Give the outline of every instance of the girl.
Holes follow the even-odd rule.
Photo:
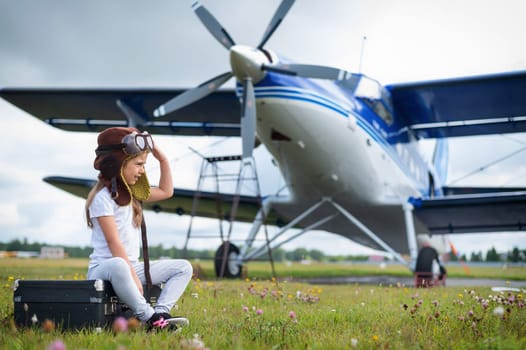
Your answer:
[[[184,318],[171,316],[170,311],[184,291],[192,276],[192,266],[187,260],[173,259],[154,261],[150,263],[151,283],[157,286],[164,282],[164,286],[154,308],[143,298],[143,285],[146,280],[143,263],[139,261],[140,242],[142,215],[141,201],[150,202],[170,198],[173,193],[172,176],[168,160],[162,151],[154,145],[152,138],[148,133],[140,133],[136,128],[113,127],[99,133],[94,168],[100,171],[97,183],[89,193],[86,204],[87,225],[92,229],[92,243],[93,247],[87,275],[88,279],[100,279],[110,281],[119,299],[131,308],[138,319],[145,323],[149,329],[164,328],[169,325],[185,324],[189,322]],[[159,186],[150,188],[145,171],[146,160],[150,151],[159,162],[160,168]]]

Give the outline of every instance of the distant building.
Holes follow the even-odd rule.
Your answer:
[[[35,251],[16,251],[16,257],[19,258],[35,258],[39,257],[39,253]]]
[[[61,259],[65,258],[64,248],[63,247],[59,247],[43,246],[41,249],[40,254],[40,258],[57,259]]]

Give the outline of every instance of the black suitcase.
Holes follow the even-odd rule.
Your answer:
[[[114,319],[119,316],[128,318],[132,316],[131,310],[124,304],[119,301],[112,287],[110,282],[101,280],[16,280],[14,291],[14,316],[16,326],[21,327],[41,326],[45,320],[51,320],[57,329],[76,330],[87,328],[98,330],[111,326]],[[150,303],[155,303],[156,297],[160,294],[160,289],[156,290],[152,289]]]

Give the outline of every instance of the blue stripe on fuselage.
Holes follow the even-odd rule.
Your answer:
[[[386,125],[380,118],[352,96],[352,94],[330,81],[326,81],[322,80],[314,82],[313,80],[271,73],[267,73],[266,78],[254,87],[256,98],[276,98],[302,101],[315,104],[331,110],[346,118],[352,114],[357,120],[357,125],[378,144],[389,156],[405,174],[409,178],[419,184],[419,190],[423,195],[427,194],[427,184],[416,178],[416,174],[410,172],[409,165],[405,163],[394,147],[396,141],[389,142],[384,135],[393,134],[392,130],[388,130]],[[424,173],[423,181],[427,181],[427,175],[428,169],[422,163],[417,161],[420,158],[413,155],[411,156]],[[238,84],[236,92],[241,97],[243,87]],[[372,125],[374,120],[379,130]]]

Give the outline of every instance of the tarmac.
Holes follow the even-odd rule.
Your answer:
[[[336,284],[358,284],[382,286],[394,286],[399,285],[413,287],[414,285],[414,279],[410,277],[384,276],[354,276],[349,277],[339,277],[319,278],[303,279],[302,282],[319,285]],[[511,281],[495,279],[469,278],[450,278],[448,277],[446,281],[446,286],[459,287],[483,287],[494,288],[496,287],[526,289],[526,280],[518,281]]]

